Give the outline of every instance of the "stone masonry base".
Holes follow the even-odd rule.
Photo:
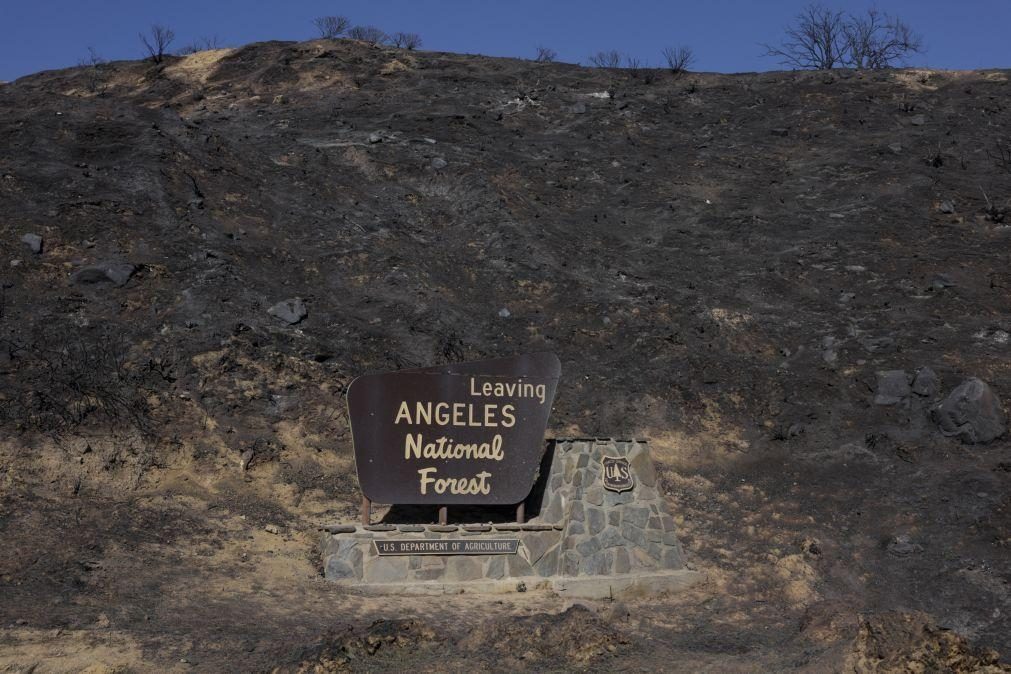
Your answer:
[[[680,589],[700,578],[698,574],[685,568],[672,517],[657,487],[655,470],[645,441],[615,441],[607,438],[550,441],[539,480],[527,502],[528,511],[534,516],[526,523],[480,523],[460,525],[382,524],[363,527],[350,524],[325,526],[321,544],[325,578],[369,592],[441,594],[465,592],[502,592],[547,589],[572,597],[630,596],[638,593]],[[377,546],[383,542],[422,540],[518,540],[514,554],[425,555],[421,554],[379,555]],[[627,458],[634,478],[634,488],[618,493],[604,489],[601,476],[603,457]]]

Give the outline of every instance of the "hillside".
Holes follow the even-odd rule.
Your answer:
[[[669,75],[381,48],[345,40],[258,44],[151,62],[123,62],[40,73],[0,87],[0,565],[0,665],[73,670],[91,662],[157,669],[256,670],[297,666],[553,668],[576,661],[591,669],[683,667],[685,671],[897,667],[906,658],[968,671],[1011,651],[1011,442],[1006,435],[981,445],[942,435],[928,410],[963,380],[979,377],[1006,403],[1011,397],[1011,88],[1006,71],[957,72],[916,70]],[[688,595],[569,610],[548,597],[376,601],[341,595],[319,577],[315,527],[354,515],[358,496],[342,392],[358,374],[542,350],[558,353],[564,372],[548,431],[553,436],[648,437],[689,557],[711,580]],[[926,368],[939,378],[924,394],[903,391],[887,405],[878,372]],[[491,637],[523,626],[539,635],[522,656]],[[291,325],[269,309],[297,297],[307,315]]]

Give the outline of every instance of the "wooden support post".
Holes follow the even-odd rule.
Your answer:
[[[448,524],[448,506],[440,506],[438,512],[438,524],[444,526]]]
[[[371,502],[369,498],[363,495],[361,505],[361,522],[363,526],[369,526],[371,523]]]
[[[519,524],[525,524],[525,501],[518,503],[516,510],[516,522]]]

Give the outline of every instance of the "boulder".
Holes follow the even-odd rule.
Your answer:
[[[931,288],[935,290],[942,290],[946,288],[953,287],[957,284],[946,274],[936,274],[931,281]]]
[[[431,160],[431,165],[434,170],[439,170],[443,169],[447,167],[448,163],[444,158],[436,157]]]
[[[138,268],[131,263],[121,262],[101,262],[80,268],[72,275],[71,280],[78,284],[96,284],[111,283],[120,287],[126,284]]]
[[[887,545],[886,549],[891,554],[898,557],[904,557],[922,552],[923,547],[917,543],[913,543],[909,535],[898,535],[892,538]]]
[[[41,236],[33,233],[27,233],[21,237],[21,241],[28,246],[28,247],[33,253],[38,254],[42,253],[43,240]]]
[[[891,405],[900,403],[911,394],[907,373],[903,370],[892,370],[890,371],[878,371],[877,376],[877,392],[873,402],[878,405]]]
[[[298,298],[293,298],[279,302],[268,309],[268,313],[278,319],[290,325],[296,324],[308,316],[308,312],[302,300]]]
[[[977,378],[971,378],[959,385],[940,403],[932,409],[932,416],[944,435],[958,438],[967,443],[976,444],[986,443],[1003,435],[1006,429],[1006,416],[999,399],[988,384]]]
[[[916,373],[912,385],[912,392],[920,396],[929,397],[935,396],[938,392],[940,388],[940,382],[936,373],[930,367],[921,367]]]

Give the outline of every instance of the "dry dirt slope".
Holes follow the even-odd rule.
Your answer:
[[[324,661],[335,667],[449,666],[655,668],[730,670],[867,668],[910,661],[967,669],[1011,648],[1011,447],[1006,436],[979,447],[941,436],[926,412],[937,396],[908,396],[896,405],[874,405],[877,371],[930,367],[940,375],[942,395],[968,376],[980,377],[1011,400],[1011,229],[1005,219],[1011,196],[1011,94],[1007,72],[778,73],[645,78],[566,65],[370,48],[353,42],[262,43],[170,60],[162,67],[134,61],[45,73],[0,86],[0,580],[0,664],[70,671],[90,662],[146,668],[259,669]],[[561,614],[557,599],[373,603],[341,595],[318,580],[313,527],[349,514],[357,495],[341,393],[358,373],[544,349],[559,353],[565,371],[551,433],[646,436],[652,441],[685,545],[712,581],[694,594]],[[489,634],[528,612],[535,637],[529,652],[466,632],[482,619]],[[309,316],[291,326],[266,311],[289,298],[302,298]],[[609,648],[589,649],[575,635],[594,631]],[[20,240],[28,232],[42,237],[40,254]]]

